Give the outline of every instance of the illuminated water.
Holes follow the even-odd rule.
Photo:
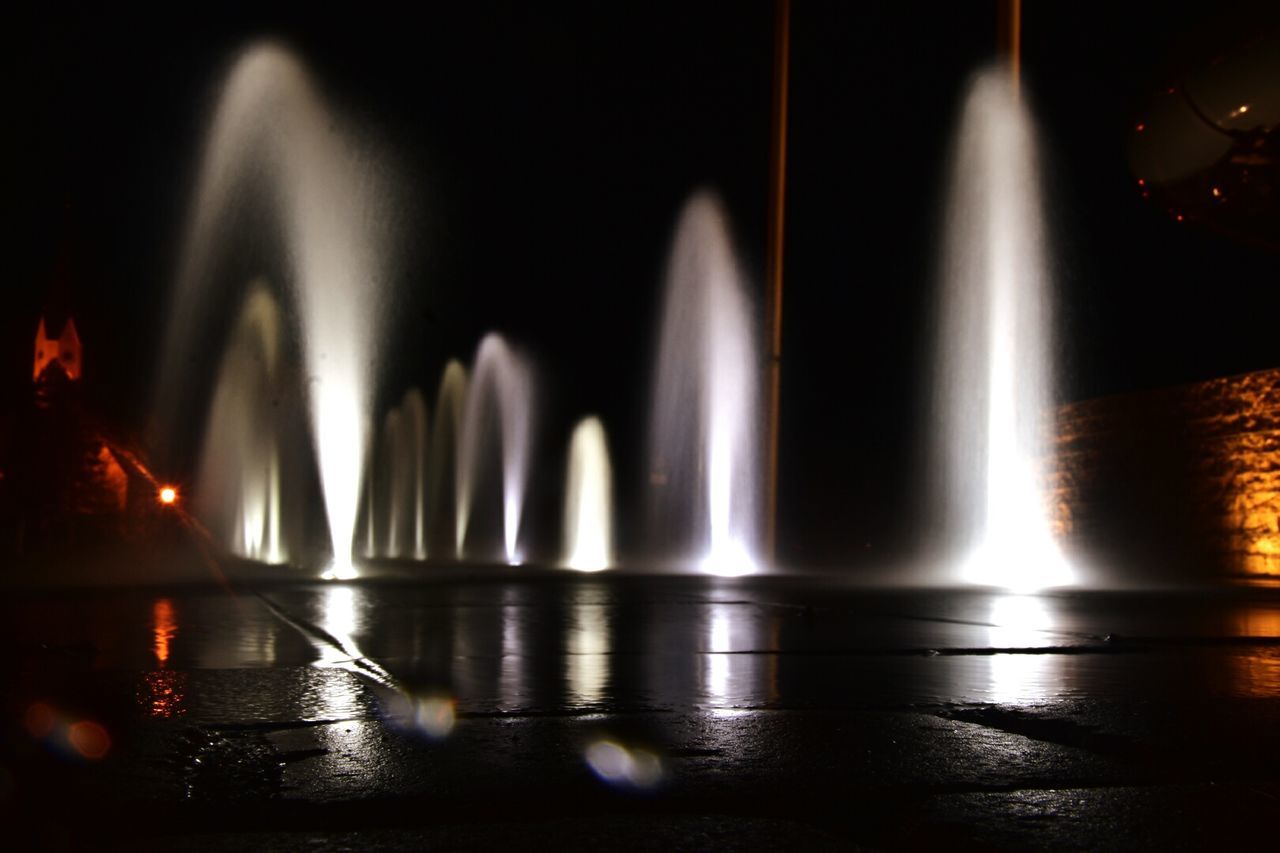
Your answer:
[[[476,495],[488,461],[498,459],[502,497],[502,553],[508,564],[521,562],[518,543],[529,463],[532,420],[532,375],[526,360],[509,346],[499,334],[490,333],[481,340],[477,350],[467,391],[458,446],[456,478],[456,548],[460,555],[464,553]]]
[[[953,158],[942,291],[942,336],[939,395],[944,421],[939,433],[946,462],[946,513],[950,534],[963,554],[958,577],[967,582],[1027,590],[1070,583],[1074,577],[1052,533],[1045,492],[1046,422],[1054,396],[1049,261],[1046,251],[1035,134],[1029,114],[1019,99],[1004,68],[994,68],[976,77],[968,93]]]
[[[457,537],[456,502],[458,471],[458,447],[463,427],[464,408],[468,384],[466,370],[458,361],[450,360],[443,370],[436,398],[436,405],[426,474],[427,478],[428,536],[432,549],[461,556]]]
[[[367,556],[408,557],[423,559],[427,556],[426,527],[426,477],[428,444],[427,405],[420,391],[411,389],[405,393],[400,405],[387,413],[375,463],[367,490],[365,551]]]
[[[225,348],[207,420],[201,458],[195,507],[207,527],[231,552],[245,558],[271,563],[284,563],[289,557],[282,528],[282,475],[281,438],[288,426],[287,394],[281,379],[282,324],[279,309],[263,280],[250,285],[250,292]],[[236,459],[238,464],[226,465],[228,459]]]
[[[203,154],[175,299],[160,393],[162,406],[180,407],[188,349],[217,307],[216,296],[227,289],[219,271],[258,250],[262,235],[244,227],[244,221],[276,224],[281,246],[258,259],[262,265],[284,268],[296,299],[306,368],[306,391],[336,575],[351,575],[350,556],[360,496],[372,376],[376,363],[382,261],[388,254],[380,233],[389,194],[378,182],[377,160],[320,96],[297,56],[279,46],[265,42],[248,48],[234,62],[219,98]],[[244,468],[251,462],[231,450],[223,465]]]
[[[668,265],[665,299],[654,384],[650,481],[659,549],[678,538],[679,558],[698,560],[703,571],[723,575],[747,574],[757,570],[760,470],[758,441],[759,405],[759,369],[751,308],[744,291],[743,277],[731,243],[727,218],[718,199],[702,192],[691,197],[680,217]]]
[[[595,571],[609,568],[614,564],[613,527],[612,471],[603,424],[597,417],[588,417],[579,422],[572,433],[567,474],[564,513],[564,562],[567,567],[582,571]]]

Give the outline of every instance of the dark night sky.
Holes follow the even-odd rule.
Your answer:
[[[389,401],[413,383],[431,391],[447,356],[467,358],[484,329],[501,329],[535,356],[542,377],[544,470],[557,473],[570,424],[582,413],[600,411],[611,430],[624,506],[637,490],[660,280],[675,216],[692,189],[712,186],[726,199],[745,265],[762,271],[766,215],[773,3],[524,4],[511,2],[403,12],[398,6],[227,5],[161,14],[114,8],[10,11],[3,63],[7,120],[1,162],[9,214],[1,409],[10,409],[24,391],[36,316],[60,262],[68,267],[96,394],[121,431],[141,435],[202,132],[231,55],[254,37],[280,37],[298,51],[341,112],[379,138],[412,205],[400,213],[400,324],[386,335],[394,363],[381,390]],[[795,0],[783,428],[783,554],[799,562],[832,562],[909,539],[915,532],[928,334],[947,151],[966,77],[994,53],[993,3],[912,4]],[[1082,398],[1280,365],[1274,256],[1177,224],[1137,196],[1125,157],[1124,135],[1145,97],[1225,44],[1279,24],[1268,3],[1046,2],[1025,4],[1024,78],[1046,142],[1046,195],[1054,224],[1067,398]]]

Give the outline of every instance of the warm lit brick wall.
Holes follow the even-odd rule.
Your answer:
[[[1059,410],[1055,444],[1057,463],[1051,493],[1057,527],[1067,538],[1086,545],[1137,538],[1164,539],[1168,547],[1150,553],[1216,560],[1219,568],[1236,573],[1280,575],[1280,372],[1279,368],[1164,390],[1105,398],[1066,405]]]

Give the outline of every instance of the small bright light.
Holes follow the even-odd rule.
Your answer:
[[[161,504],[168,506],[174,505],[177,501],[178,495],[176,488],[172,486],[164,486],[159,489],[158,495],[158,499]]]
[[[1216,187],[1213,187],[1211,193],[1216,198],[1220,198],[1222,194],[1220,188]]]
[[[741,542],[733,541],[708,553],[701,562],[700,569],[703,573],[726,577],[736,577],[754,574],[759,571],[759,567],[748,550]]]
[[[354,566],[349,563],[336,563],[332,565],[321,574],[321,579],[326,580],[334,580],[342,581],[358,579],[359,575]]]
[[[1143,132],[1145,129],[1145,124],[1141,123],[1140,123],[1136,125],[1136,131],[1139,132]]]

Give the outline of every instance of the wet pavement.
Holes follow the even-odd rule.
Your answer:
[[[867,590],[826,580],[479,574],[421,581],[213,586],[10,594],[0,607],[0,639],[11,654],[0,764],[0,809],[36,846],[225,849],[475,849],[479,848],[864,849],[958,848],[1199,849],[1267,839],[1280,812],[1280,589],[1236,587],[1160,594],[1081,592],[1034,596],[939,590]]]

